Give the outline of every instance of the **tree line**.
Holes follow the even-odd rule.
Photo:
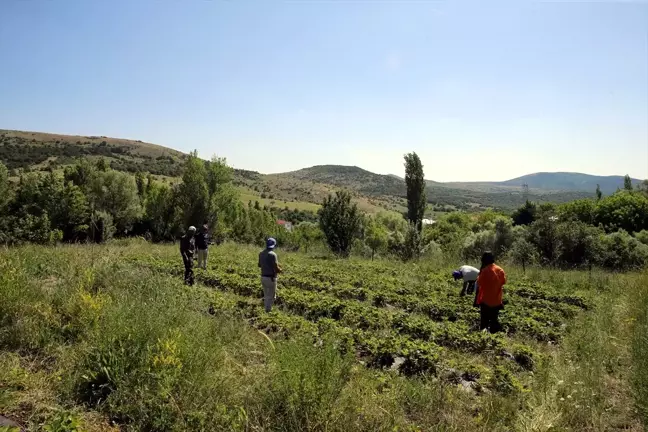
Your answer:
[[[177,239],[189,225],[208,224],[213,237],[217,242],[229,240],[247,243],[262,243],[267,236],[274,235],[284,243],[303,244],[301,233],[312,231],[312,223],[297,224],[297,234],[288,232],[276,223],[277,217],[291,217],[297,222],[311,220],[315,217],[304,211],[263,207],[257,202],[242,203],[232,181],[233,171],[221,157],[204,162],[195,152],[189,155],[184,163],[182,182],[176,185],[169,185],[156,180],[152,174],[139,172],[133,175],[112,169],[104,158],[93,162],[84,158],[60,171],[21,173],[17,182],[11,181],[6,167],[0,162],[0,243],[14,245],[28,242],[46,244],[61,242],[103,242],[113,237],[141,236],[153,241],[167,241]],[[309,242],[312,236],[308,233],[304,236]]]
[[[324,247],[342,257],[356,254],[372,257],[379,255],[408,260],[427,254],[441,253],[459,260],[476,259],[485,249],[523,265],[538,264],[568,268],[591,266],[619,269],[640,267],[648,263],[648,188],[645,183],[636,188],[627,180],[624,189],[605,197],[598,191],[596,198],[578,200],[558,205],[527,202],[510,215],[490,210],[475,214],[456,212],[445,214],[432,225],[423,226],[422,221],[426,208],[426,191],[422,164],[415,152],[405,156],[405,176],[408,206],[405,215],[385,211],[371,216],[360,212],[348,192],[342,190],[326,198],[317,214],[297,210],[270,208],[255,202],[242,203],[233,182],[233,171],[221,157],[204,162],[194,151],[185,159],[181,184],[171,185],[156,181],[153,175],[140,172],[132,175],[114,170],[103,159],[93,162],[83,159],[61,172],[23,173],[17,182],[9,181],[7,168],[0,163],[0,244],[105,241],[115,236],[143,236],[152,241],[169,241],[178,238],[189,225],[199,226],[207,222],[215,242],[232,241],[261,245],[267,237],[274,236],[282,248],[308,251],[317,246]],[[292,233],[277,224],[277,218],[296,223]]]

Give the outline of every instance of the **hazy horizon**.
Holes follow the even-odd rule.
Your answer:
[[[194,3],[140,2],[33,1],[1,2],[0,53],[4,66],[0,72],[0,128],[78,135],[98,135],[146,141],[186,152],[196,148],[205,159],[214,154],[226,157],[234,167],[268,173],[292,171],[320,164],[355,165],[375,173],[403,175],[403,154],[414,150],[421,156],[427,179],[438,181],[501,181],[536,172],[577,172],[595,175],[628,175],[640,179],[648,178],[648,3],[572,3],[330,2],[239,3],[220,1]]]

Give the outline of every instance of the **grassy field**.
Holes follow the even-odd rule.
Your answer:
[[[197,286],[185,287],[181,280],[182,266],[176,246],[117,241],[105,246],[24,247],[0,251],[0,414],[16,420],[30,430],[75,431],[139,430],[354,431],[434,430],[443,431],[569,431],[642,430],[648,413],[648,332],[648,275],[575,272],[505,267],[509,275],[502,321],[505,332],[493,335],[476,331],[478,313],[448,276],[453,264],[440,257],[429,257],[415,263],[360,259],[338,260],[328,256],[278,252],[286,271],[280,280],[276,310],[266,315],[262,310],[254,247],[228,244],[212,248],[210,269],[196,271]]]

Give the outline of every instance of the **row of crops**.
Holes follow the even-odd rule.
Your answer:
[[[360,361],[371,367],[398,368],[399,372],[407,375],[438,372],[439,365],[479,357],[481,363],[494,365],[504,362],[516,370],[532,369],[534,353],[532,346],[539,343],[558,343],[572,318],[588,306],[580,296],[560,294],[548,286],[523,280],[510,280],[505,292],[505,308],[501,315],[502,333],[494,335],[478,330],[479,314],[470,297],[459,297],[459,287],[445,271],[426,271],[424,267],[413,264],[311,258],[300,254],[288,254],[281,260],[286,272],[279,278],[276,306],[272,313],[264,313],[260,299],[262,295],[255,252],[246,249],[232,253],[233,248],[219,254],[219,248],[214,248],[208,270],[196,270],[196,281],[211,288],[209,299],[211,311],[238,312],[258,329],[275,336],[288,336],[297,332],[310,334],[322,338],[331,336],[346,349],[352,349]],[[162,256],[155,255],[132,258],[141,266],[181,277],[183,269],[181,260],[174,255]]]

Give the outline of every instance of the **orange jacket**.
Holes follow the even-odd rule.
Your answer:
[[[506,281],[506,276],[504,270],[495,264],[491,264],[480,271],[477,281],[478,291],[476,302],[478,304],[484,304],[488,306],[494,307],[502,305],[502,288]]]

